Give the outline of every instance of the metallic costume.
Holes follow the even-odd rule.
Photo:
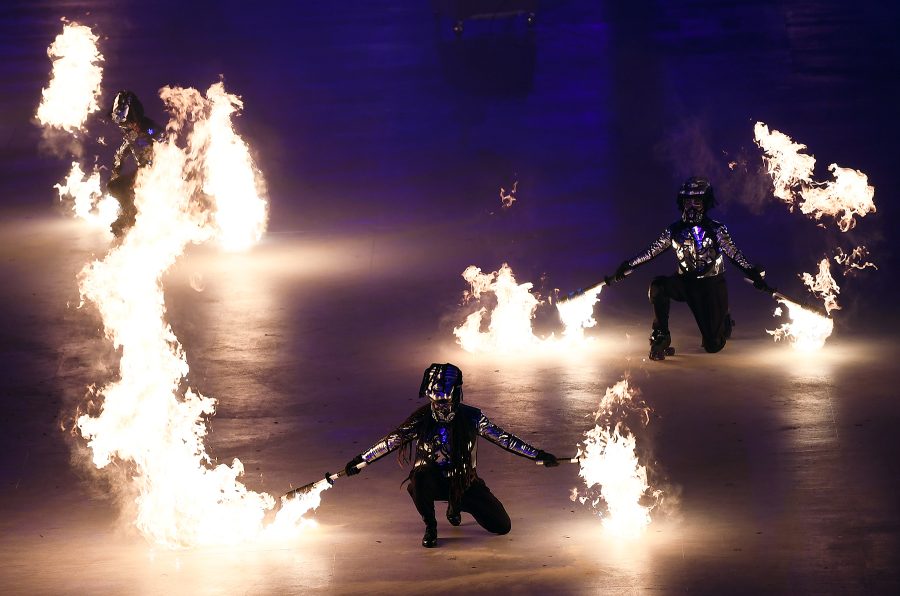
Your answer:
[[[644,251],[621,264],[614,275],[608,278],[607,283],[621,280],[635,268],[650,261],[671,248],[677,259],[677,275],[656,277],[651,283],[648,295],[654,312],[654,318],[650,340],[650,359],[661,360],[675,352],[670,346],[671,338],[668,327],[669,307],[671,300],[687,302],[694,316],[703,337],[703,348],[709,352],[717,352],[722,349],[730,336],[733,324],[728,308],[727,287],[724,276],[724,254],[760,289],[769,288],[763,280],[764,272],[750,263],[734,243],[725,225],[708,217],[707,213],[715,204],[713,189],[706,178],[691,177],[682,186],[677,195],[677,203],[683,217],[667,227],[657,239]]]
[[[753,269],[752,265],[734,243],[725,225],[705,216],[696,224],[680,220],[668,226],[658,238],[644,251],[627,261],[628,268],[632,269],[655,258],[670,248],[674,250],[677,260],[677,275],[688,276],[696,279],[716,276],[724,273],[724,264],[723,253],[727,256],[745,273]]]
[[[423,425],[417,420],[407,421],[361,454],[362,460],[371,463],[404,445],[416,441],[414,468],[427,465],[436,465],[445,477],[475,472],[477,444],[474,439],[476,434],[513,453],[535,460],[539,450],[512,434],[495,425],[477,408],[467,405],[461,404],[456,407],[455,416],[463,418],[467,427],[473,429],[472,438],[467,441],[466,449],[471,455],[470,461],[455,462],[450,449],[451,435],[451,421],[443,422],[434,420],[432,424]]]
[[[344,470],[349,476],[358,473],[357,465],[363,462],[370,464],[392,452],[404,448],[407,460],[413,459],[413,468],[410,473],[408,491],[426,526],[423,546],[436,547],[437,536],[434,502],[439,500],[448,501],[447,518],[453,526],[461,523],[461,512],[470,513],[481,526],[494,534],[504,534],[510,531],[511,523],[503,505],[476,474],[476,449],[478,435],[515,454],[542,462],[548,466],[559,465],[555,457],[530,445],[518,437],[493,424],[478,408],[462,404],[462,372],[453,364],[432,364],[425,372],[418,396],[429,398],[429,404],[418,409],[401,425],[348,463]]]
[[[120,236],[135,223],[136,212],[134,201],[134,186],[137,170],[152,163],[153,143],[164,141],[164,131],[152,120],[144,116],[143,106],[133,92],[121,91],[116,95],[109,116],[119,128],[123,138],[122,143],[115,153],[111,171],[112,175],[107,186],[108,192],[120,202],[119,218],[111,225],[111,229],[116,236]],[[129,174],[121,174],[122,166],[129,154],[134,161],[137,169]]]

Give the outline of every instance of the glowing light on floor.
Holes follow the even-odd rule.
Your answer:
[[[86,265],[79,278],[82,300],[96,305],[102,317],[105,335],[121,353],[118,379],[91,390],[101,407],[77,419],[77,427],[88,443],[96,467],[116,465],[130,468],[137,512],[134,524],[150,541],[171,547],[231,544],[277,534],[282,537],[302,527],[302,514],[317,504],[317,494],[284,507],[266,531],[262,517],[276,505],[273,496],[248,490],[240,480],[245,468],[238,459],[217,465],[204,447],[208,418],[215,413],[216,401],[189,386],[187,357],[166,317],[162,278],[188,246],[218,238],[227,244],[232,236],[244,243],[260,235],[261,196],[249,190],[263,187],[245,182],[259,174],[224,114],[232,115],[241,102],[219,83],[203,94],[194,89],[166,88],[159,93],[171,113],[167,142],[155,143],[152,165],[139,170],[135,188],[136,222],[121,241],[101,260]],[[233,214],[246,206],[246,214],[222,219],[215,214],[225,204]],[[226,187],[246,193],[210,194]],[[226,182],[214,179],[225,172],[230,176]],[[241,162],[233,158],[238,153],[249,158]],[[244,222],[246,229],[235,229],[237,222]]]
[[[646,466],[639,461],[636,450],[636,438],[628,424],[646,426],[649,421],[650,408],[638,398],[639,394],[626,378],[606,390],[595,415],[595,427],[584,434],[585,439],[578,447],[580,462],[579,474],[584,481],[586,487],[572,490],[571,498],[589,506],[600,516],[605,530],[618,537],[638,537],[651,522],[650,512],[661,502],[662,491],[649,486]]]
[[[808,148],[794,141],[788,136],[778,131],[771,131],[763,122],[757,122],[754,129],[755,141],[764,153],[763,160],[773,181],[775,196],[787,203],[792,210],[796,206],[802,213],[818,220],[827,215],[833,217],[840,230],[846,232],[856,226],[856,219],[876,210],[874,202],[874,187],[868,184],[868,177],[860,171],[832,164],[827,167],[834,178],[826,182],[819,182],[812,179],[815,157],[801,152]]]
[[[93,33],[90,28],[76,23],[67,23],[47,51],[53,65],[49,86],[42,90],[42,100],[37,109],[36,118],[42,125],[62,129],[70,133],[82,129],[89,115],[99,110],[98,100],[101,93],[102,68],[99,64],[104,60],[97,47],[98,36]]]

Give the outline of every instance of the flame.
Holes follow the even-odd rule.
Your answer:
[[[780,316],[784,314],[791,320],[781,325],[778,329],[765,331],[773,336],[775,341],[786,340],[790,342],[795,349],[806,352],[816,351],[823,347],[827,338],[833,333],[833,320],[818,314],[784,298],[779,298],[778,301],[787,309],[787,313],[782,312],[780,307],[775,309],[774,316]]]
[[[801,190],[800,211],[807,216],[811,214],[818,220],[825,215],[829,215],[835,218],[841,231],[846,232],[856,225],[855,214],[861,217],[876,210],[873,200],[875,188],[869,185],[867,176],[860,171],[831,164],[828,168],[833,173],[835,180],[825,183],[813,183]]]
[[[595,427],[584,433],[585,439],[578,447],[580,462],[579,474],[584,480],[588,492],[580,495],[578,489],[573,489],[572,500],[578,499],[583,505],[590,500],[591,506],[601,518],[605,530],[619,537],[637,537],[651,522],[650,513],[662,499],[662,491],[649,487],[646,467],[640,464],[636,452],[636,438],[626,424],[626,418],[636,416],[643,427],[648,423],[650,410],[643,401],[635,401],[639,391],[631,387],[627,377],[612,387],[608,388],[595,413]]]
[[[840,288],[835,281],[831,274],[829,262],[827,258],[823,258],[819,264],[819,272],[814,276],[805,272],[800,275],[804,283],[811,292],[822,299],[827,313],[830,314],[832,310],[837,310],[841,308],[837,302],[837,295],[840,291]]]
[[[511,207],[513,203],[517,200],[516,197],[517,187],[518,181],[514,181],[514,183],[510,192],[506,193],[505,189],[501,187],[499,195],[501,203],[503,208],[507,208]]]
[[[853,270],[862,270],[871,267],[877,270],[878,268],[874,263],[866,260],[869,254],[868,249],[864,246],[857,246],[849,254],[845,253],[839,246],[837,250],[838,254],[834,256],[834,261],[845,267],[845,274]]]
[[[314,485],[308,493],[293,497],[281,497],[279,510],[271,524],[265,527],[263,531],[263,536],[270,539],[285,540],[296,536],[299,528],[314,527],[318,524],[314,520],[303,517],[308,511],[317,509],[321,502],[321,493],[333,486],[329,482],[322,480]]]
[[[562,339],[551,335],[543,340],[534,334],[532,323],[538,306],[541,302],[531,292],[533,284],[529,282],[519,284],[508,264],[504,263],[498,271],[484,274],[478,266],[470,266],[461,274],[471,287],[464,294],[464,301],[478,301],[492,306],[483,306],[469,315],[461,325],[452,330],[463,350],[475,353],[497,353],[501,354],[520,353],[542,348],[569,347],[584,341],[583,329],[597,324],[590,312],[600,292],[586,294],[570,302],[559,311],[565,326]]]
[[[214,205],[211,210],[217,239],[222,248],[229,251],[244,251],[260,240],[267,226],[267,202],[262,196],[265,191],[264,181],[250,154],[249,147],[233,129],[231,119],[244,106],[240,98],[225,91],[222,82],[210,86],[204,99],[197,90],[165,87],[160,94],[177,116],[176,123],[168,125],[179,131],[187,121],[200,116],[209,124],[193,130],[194,139],[190,158],[197,161],[202,151],[203,193],[212,198]]]
[[[134,523],[149,540],[170,547],[233,543],[264,537],[263,515],[276,504],[273,496],[248,490],[239,480],[245,470],[239,460],[216,466],[204,447],[208,418],[214,414],[216,401],[189,387],[186,354],[165,317],[162,277],[189,245],[231,235],[245,241],[259,236],[259,219],[245,218],[247,229],[226,231],[217,209],[240,210],[233,202],[246,201],[249,213],[259,216],[258,195],[243,184],[246,196],[209,194],[225,187],[214,177],[226,172],[240,182],[257,173],[242,142],[219,110],[231,115],[241,102],[219,83],[209,88],[205,97],[193,89],[165,88],[159,93],[171,110],[167,141],[154,144],[152,164],[139,171],[135,187],[136,223],[119,244],[101,260],[86,265],[79,277],[82,302],[92,301],[100,311],[106,336],[121,353],[118,379],[91,391],[103,404],[97,416],[81,415],[76,424],[91,450],[94,464],[100,468],[114,463],[128,465],[136,494],[137,517]],[[290,527],[297,529],[303,507],[318,504],[314,498],[294,504],[276,520],[282,534]],[[245,155],[246,162],[236,162],[235,154]]]
[[[490,322],[485,332],[480,331],[488,310],[485,306],[467,317],[464,323],[453,331],[463,349],[470,352],[491,352],[508,353],[522,350],[534,345],[540,341],[533,333],[531,322],[539,302],[529,291],[534,285],[530,282],[518,284],[509,265],[504,262],[499,271],[486,274],[474,265],[470,266],[461,274],[471,287],[470,296],[476,300],[481,298],[482,294],[491,293],[496,297],[496,305],[490,315]]]
[[[47,51],[53,65],[49,86],[42,90],[42,100],[37,110],[36,117],[42,125],[62,129],[68,132],[82,130],[89,114],[99,110],[98,99],[101,93],[102,68],[99,63],[104,60],[96,45],[99,38],[88,27],[74,23],[67,23]]]
[[[827,182],[818,182],[811,179],[815,163],[814,156],[800,153],[808,147],[794,141],[788,136],[778,131],[770,131],[764,123],[757,121],[754,130],[756,144],[764,151],[763,160],[774,185],[774,195],[790,205],[791,211],[796,204],[802,213],[819,220],[826,215],[833,217],[841,231],[846,232],[856,225],[855,216],[863,217],[867,214],[876,210],[873,199],[875,189],[868,184],[868,177],[860,171],[831,164],[828,168],[834,179]]]
[[[107,228],[117,218],[119,206],[117,199],[103,193],[100,186],[100,172],[95,168],[90,176],[86,176],[78,162],[73,162],[70,172],[63,183],[54,185],[62,202],[68,197],[73,200],[72,209],[75,216],[100,227]]]
[[[768,126],[761,122],[757,122],[754,128],[755,141],[764,152],[763,160],[774,183],[774,195],[787,203],[793,208],[795,187],[811,179],[815,163],[815,157],[800,152],[806,149],[806,145],[796,143],[788,136],[778,131],[769,131]]]
[[[593,315],[593,307],[598,302],[603,286],[599,285],[588,290],[581,295],[562,302],[557,302],[556,307],[564,326],[563,337],[575,340],[581,340],[584,336],[584,329],[595,326],[597,322]]]

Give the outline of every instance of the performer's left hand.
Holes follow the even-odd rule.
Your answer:
[[[545,467],[554,467],[559,465],[558,459],[553,454],[540,450],[536,456],[536,460],[542,462]]]

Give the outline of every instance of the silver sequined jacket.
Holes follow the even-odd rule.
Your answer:
[[[667,227],[659,237],[645,250],[628,261],[629,268],[634,268],[653,259],[670,248],[674,249],[678,264],[678,274],[694,278],[705,278],[717,276],[724,272],[724,262],[722,254],[728,256],[744,273],[754,267],[735,245],[725,225],[714,220],[705,217],[697,226],[683,221],[678,221]]]
[[[434,421],[428,427],[427,436],[418,437],[420,423],[414,422],[405,423],[387,435],[370,448],[361,454],[364,462],[371,463],[413,440],[417,440],[414,468],[426,465],[436,465],[448,476],[453,474],[468,462],[453,462],[450,432],[455,423],[442,423]],[[466,448],[471,455],[471,472],[474,472],[476,457],[476,439],[478,435],[511,452],[535,460],[539,450],[512,434],[495,425],[476,407],[460,404],[456,413],[457,418],[462,416],[470,430],[475,431],[468,434],[474,438]]]

